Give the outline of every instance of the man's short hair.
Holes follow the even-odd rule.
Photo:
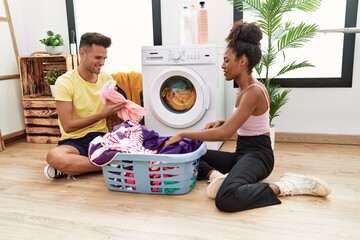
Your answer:
[[[111,43],[111,38],[108,37],[102,34],[95,32],[90,32],[86,33],[81,36],[79,48],[86,46],[90,46],[89,47],[93,44],[97,45],[102,46],[105,48],[106,48],[110,47]]]

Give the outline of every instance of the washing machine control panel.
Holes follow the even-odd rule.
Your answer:
[[[182,64],[199,63],[216,63],[216,52],[212,51],[206,51],[199,49],[177,49],[175,50],[169,50],[167,57],[168,63]]]
[[[162,46],[142,47],[142,66],[151,65],[180,65],[193,64],[197,65],[206,64],[217,64],[218,51],[218,47],[209,44],[205,46],[199,44],[197,45],[185,46],[180,45],[169,47],[169,48]]]

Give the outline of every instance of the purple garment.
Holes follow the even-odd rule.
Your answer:
[[[143,138],[143,145],[146,149],[155,150],[157,151],[157,154],[179,154],[192,152],[197,150],[201,145],[203,141],[187,139],[185,138],[176,143],[172,144],[168,146],[164,147],[164,143],[171,137],[169,136],[161,136],[156,132],[152,130],[148,130],[145,126],[141,126],[142,130]],[[97,166],[103,166],[111,162],[115,155],[121,151],[109,149],[104,147],[101,143],[102,135],[93,140],[90,144],[88,153],[89,157],[91,163]],[[123,126],[127,128],[131,127],[134,123],[129,124],[128,121],[126,121],[118,125],[113,128],[113,132]],[[119,135],[119,138],[123,138],[124,136]]]
[[[184,138],[178,142],[164,147],[164,143],[171,137],[169,136],[161,136],[156,132],[152,130],[148,130],[145,126],[142,126],[143,138],[143,144],[145,148],[153,150],[157,150],[158,155],[159,154],[178,154],[187,153],[195,151],[201,146],[202,142],[202,141]]]
[[[110,162],[111,162],[114,157],[118,152],[119,151],[104,148],[101,143],[101,137],[97,137],[91,141],[89,145],[88,153],[88,157],[91,163],[97,166],[103,166]]]

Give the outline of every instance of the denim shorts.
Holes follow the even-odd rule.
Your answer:
[[[102,136],[106,134],[103,132],[91,132],[89,133],[83,137],[76,139],[68,139],[60,140],[58,143],[58,145],[69,145],[74,147],[81,153],[79,154],[87,157],[88,155],[88,151],[89,145],[92,140],[98,136]]]

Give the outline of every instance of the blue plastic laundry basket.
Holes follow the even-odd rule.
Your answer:
[[[102,167],[102,169],[106,184],[109,190],[114,191],[156,194],[183,194],[187,193],[192,189],[196,182],[196,178],[198,167],[199,158],[207,152],[206,143],[203,143],[196,151],[183,154],[138,154],[118,153],[110,163]]]

